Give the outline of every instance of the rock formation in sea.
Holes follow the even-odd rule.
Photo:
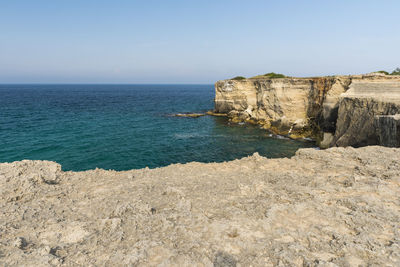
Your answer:
[[[24,161],[0,164],[0,266],[371,266],[400,266],[400,149],[370,146],[360,148],[300,149],[292,159],[269,159],[256,155],[226,163],[192,163],[171,165],[167,167],[116,172],[98,169],[82,172],[63,172],[59,164],[47,161]],[[394,125],[389,118],[386,123]]]
[[[215,85],[216,96],[214,113],[224,113],[234,122],[245,121],[259,124],[273,133],[287,135],[293,138],[310,137],[316,138],[321,147],[338,146],[357,146],[383,144],[392,144],[396,142],[387,142],[379,137],[379,133],[386,130],[380,128],[386,126],[374,122],[378,116],[387,115],[394,115],[400,112],[400,76],[385,75],[380,73],[372,73],[364,75],[339,76],[307,78],[277,78],[259,77],[247,79],[218,81]]]

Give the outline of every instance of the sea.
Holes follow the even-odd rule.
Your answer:
[[[64,171],[81,171],[98,168],[120,170],[161,167],[176,163],[201,162],[220,162],[233,160],[251,155],[256,152],[269,158],[292,157],[299,148],[316,146],[312,141],[296,141],[281,137],[272,136],[263,129],[255,125],[230,123],[225,117],[202,116],[197,118],[177,117],[173,115],[180,113],[201,113],[213,109],[214,93],[214,85],[142,85],[58,84],[3,85],[0,88],[0,162],[12,162],[26,159],[54,161],[62,165]]]

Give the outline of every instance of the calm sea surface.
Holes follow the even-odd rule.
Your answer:
[[[285,140],[269,137],[265,131],[255,126],[247,125],[229,124],[225,118],[206,116],[198,118],[174,117],[170,114],[186,112],[204,112],[213,108],[214,89],[213,85],[0,85],[0,162],[9,162],[26,159],[55,161],[61,164],[64,170],[72,170],[77,171],[98,168],[122,170],[142,168],[147,166],[151,168],[163,166],[173,163],[184,163],[193,161],[206,162],[219,162],[241,158],[257,152],[268,157],[287,157],[293,155],[298,148],[315,146],[311,142]]]

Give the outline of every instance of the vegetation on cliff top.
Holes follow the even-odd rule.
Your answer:
[[[271,79],[282,78],[286,78],[289,76],[285,76],[287,75],[272,72],[261,75],[257,75],[249,79]],[[387,75],[400,75],[400,68],[397,68],[390,73],[384,70],[377,71],[374,73],[381,73]],[[236,80],[238,81],[248,79],[245,77],[241,76],[237,76],[233,78],[230,79],[232,80]],[[325,76],[328,77],[335,77],[333,76]]]
[[[390,75],[389,72],[382,70],[380,71],[376,71],[376,73],[382,73],[386,75]]]
[[[376,71],[376,73],[382,73],[386,75],[400,75],[400,68],[397,68],[390,73],[386,71],[382,70],[380,71]]]
[[[271,72],[262,75],[258,75],[253,77],[250,78],[252,79],[256,79],[254,78],[261,79],[267,79],[282,78],[286,78],[287,76],[277,73]],[[232,80],[243,80],[247,78],[242,76],[241,76],[237,76],[231,79]]]
[[[231,79],[232,80],[242,80],[247,79],[245,77],[241,76],[237,76]]]
[[[261,78],[267,79],[280,78],[284,78],[288,76],[285,76],[285,75],[272,72],[268,73],[267,73],[263,75],[258,75],[251,78],[256,78],[260,79]]]
[[[390,75],[400,75],[400,68],[396,68]]]

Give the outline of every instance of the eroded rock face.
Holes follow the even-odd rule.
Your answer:
[[[400,261],[400,149],[377,147],[367,147],[356,149],[350,147],[322,150],[302,149],[291,159],[268,159],[255,155],[231,162],[206,164],[200,163],[178,164],[152,170],[146,169],[119,172],[99,170],[80,172],[62,172],[58,163],[42,161],[25,161],[0,164],[0,266],[249,266],[398,266]]]
[[[394,115],[400,112],[400,81],[393,81],[389,80],[368,82],[362,80],[358,80],[352,82],[348,91],[340,96],[340,101],[339,106],[338,117],[334,139],[330,146],[353,146],[357,147],[361,146],[378,144],[385,145],[388,140],[380,139],[378,134],[386,130],[378,128],[376,126],[386,127],[384,124],[375,124],[375,117],[379,115]]]
[[[298,128],[302,128],[308,125],[310,118],[315,119],[320,115],[324,98],[334,84],[338,95],[345,90],[338,78],[281,78],[279,79],[250,79],[238,81],[230,80],[220,81],[216,83],[215,111],[219,113],[227,113],[230,117],[242,119],[242,120],[251,119],[263,123],[268,127],[272,126],[282,131],[288,132],[292,127]],[[324,115],[331,118],[333,106],[326,105],[324,109]],[[342,89],[338,88],[342,85]],[[331,97],[332,102],[334,98]]]
[[[219,81],[215,85],[216,94],[215,103],[215,111],[219,113],[225,113],[234,121],[248,121],[257,123],[274,132],[287,135],[321,138],[328,135],[330,140],[322,140],[321,146],[340,146],[374,144],[379,144],[376,137],[376,129],[372,127],[374,115],[391,115],[394,111],[390,101],[391,97],[381,98],[382,95],[393,95],[400,91],[400,76],[387,76],[380,74],[370,74],[368,75],[338,76],[313,78],[246,79],[238,81],[232,80]],[[387,91],[381,91],[391,83],[395,89]],[[356,134],[360,133],[365,136],[358,138]],[[365,93],[371,101],[365,101]],[[365,114],[371,114],[370,118],[366,118]],[[331,135],[336,135],[332,142]],[[352,87],[351,93],[347,92]],[[356,110],[359,105],[361,110]],[[362,118],[358,119],[359,114]]]
[[[389,147],[400,147],[400,114],[395,114],[397,115],[385,115],[375,116],[375,126],[378,130],[377,134],[379,138],[379,142],[383,145]]]

